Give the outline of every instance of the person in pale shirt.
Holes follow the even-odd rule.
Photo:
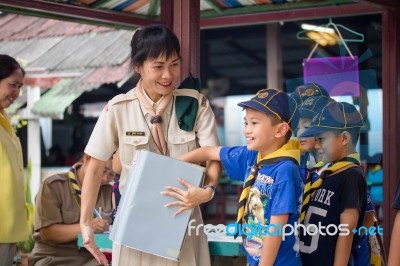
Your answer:
[[[135,88],[124,94],[118,95],[109,101],[100,115],[85,150],[92,158],[89,164],[82,190],[81,229],[85,246],[101,264],[106,265],[108,261],[100,251],[96,243],[91,225],[92,212],[100,181],[97,177],[99,172],[103,170],[104,164],[118,148],[122,166],[119,186],[122,196],[125,192],[124,188],[133,159],[139,150],[146,150],[175,158],[201,146],[215,146],[219,145],[214,114],[207,98],[194,89],[176,88],[179,83],[181,65],[180,44],[175,34],[166,25],[150,25],[139,29],[135,32],[131,42],[131,62],[135,75],[140,78]],[[161,265],[178,266],[207,266],[211,264],[206,235],[201,231],[199,236],[187,235],[178,262],[142,252],[114,243],[113,248],[112,265],[131,266],[149,265],[156,266]],[[176,215],[184,211],[192,211],[192,217],[196,222],[195,226],[203,223],[199,205],[212,199],[221,171],[221,165],[217,162],[207,162],[205,186],[201,187],[194,186],[183,179],[179,179],[180,184],[186,189],[170,186],[163,192],[165,196],[173,198],[169,206],[178,206]],[[149,227],[142,230],[151,230]]]
[[[19,96],[25,74],[25,72],[16,60],[8,55],[0,54],[0,154],[1,176],[0,211],[0,215],[2,218],[0,226],[0,264],[7,266],[12,265],[16,250],[16,243],[28,239],[30,229],[28,223],[27,212],[25,206],[26,201],[25,196],[25,179],[23,165],[22,150],[20,142],[10,121],[10,118],[6,112],[6,110]]]

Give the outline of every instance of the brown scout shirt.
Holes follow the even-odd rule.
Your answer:
[[[75,224],[79,223],[80,217],[80,208],[77,203],[69,185],[67,173],[52,175],[44,180],[36,197],[35,217],[34,226],[34,233],[33,238],[35,241],[35,246],[29,259],[29,265],[33,265],[37,266],[44,265],[48,266],[71,265],[99,265],[90,253],[84,249],[79,249],[77,245],[77,240],[66,243],[53,243],[47,242],[40,237],[39,229],[55,224]],[[112,211],[111,197],[112,199],[112,185],[103,185],[100,190],[95,209],[102,208],[102,215],[105,220]]]

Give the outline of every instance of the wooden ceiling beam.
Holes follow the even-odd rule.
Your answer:
[[[397,8],[399,5],[398,1],[394,0],[352,0],[354,1],[363,4],[373,5],[376,6],[390,8]]]
[[[147,18],[136,15],[119,12],[108,11],[93,9],[87,7],[83,7],[46,1],[36,0],[0,0],[0,10],[25,15],[37,16],[47,18],[66,20],[81,23],[92,24],[130,29],[140,27],[154,23],[161,23],[157,20],[147,19]]]
[[[378,6],[359,4],[345,4],[347,5],[329,6],[291,10],[268,12],[264,12],[248,14],[215,17],[213,18],[202,18],[200,21],[200,25],[201,29],[213,28],[230,27],[248,25],[262,24],[285,21],[306,20],[321,18],[357,15],[377,14],[382,12],[382,8]]]

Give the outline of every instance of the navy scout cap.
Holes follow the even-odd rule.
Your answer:
[[[298,107],[296,101],[290,97],[287,93],[278,90],[272,89],[263,89],[258,91],[256,96],[247,101],[242,102],[237,105],[244,108],[250,108],[264,113],[268,115],[276,116],[278,118],[283,122],[287,123],[293,132],[297,127],[299,118],[298,113]]]
[[[303,85],[296,87],[295,91],[293,91],[290,95],[298,104],[299,105],[303,103],[304,101],[310,97],[319,96],[325,96],[329,97],[329,93],[321,85],[311,82],[313,83],[307,83]]]
[[[335,100],[329,97],[325,96],[312,96],[305,100],[299,107],[299,116],[302,117],[311,119],[324,108],[327,104],[331,102],[335,102]]]
[[[331,102],[320,111],[313,119],[310,126],[300,137],[310,137],[315,136],[327,131],[338,130],[344,130],[353,128],[357,128],[359,129],[364,126],[362,116],[355,106],[351,104],[344,102]]]

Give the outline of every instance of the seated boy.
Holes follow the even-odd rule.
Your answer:
[[[91,266],[99,264],[89,252],[83,248],[79,249],[77,243],[77,238],[81,231],[79,223],[80,213],[80,197],[81,187],[90,157],[85,154],[82,160],[72,166],[68,172],[53,175],[44,180],[36,197],[36,202],[33,239],[35,240],[35,246],[28,260],[29,265],[34,265],[38,266],[43,265],[49,266],[70,265],[74,265]],[[111,199],[112,195],[112,187],[108,182],[115,175],[111,169],[111,160],[109,160],[103,173],[102,178],[105,182],[101,185],[96,204],[96,207],[102,217],[97,217],[92,220],[93,229],[98,233],[109,230],[110,215],[112,209]]]
[[[208,160],[221,161],[227,173],[231,178],[246,181],[239,202],[237,223],[248,228],[239,232],[243,237],[243,246],[247,256],[248,265],[301,265],[298,249],[298,242],[295,234],[290,234],[284,237],[270,228],[288,225],[293,225],[298,221],[302,190],[302,182],[298,167],[300,151],[295,141],[290,140],[293,131],[297,126],[298,120],[297,103],[285,93],[272,89],[259,90],[256,96],[247,101],[237,104],[245,109],[246,113],[244,120],[244,134],[246,138],[246,146],[230,147],[203,147],[188,153],[179,158],[185,161],[196,163],[203,162]],[[250,228],[258,227],[267,229],[259,231],[253,235]]]
[[[303,265],[348,265],[352,263],[351,250],[358,242],[358,234],[353,234],[352,229],[357,230],[363,223],[367,202],[367,187],[363,171],[355,149],[359,136],[360,129],[363,125],[363,120],[361,115],[353,105],[346,103],[334,102],[328,104],[321,112],[314,117],[310,126],[300,137],[314,137],[318,139],[316,147],[323,152],[322,160],[326,163],[332,163],[329,167],[325,169],[309,189],[304,191],[302,213],[303,221],[309,232],[300,229],[300,249]],[[314,228],[318,228],[316,233],[310,231]]]

